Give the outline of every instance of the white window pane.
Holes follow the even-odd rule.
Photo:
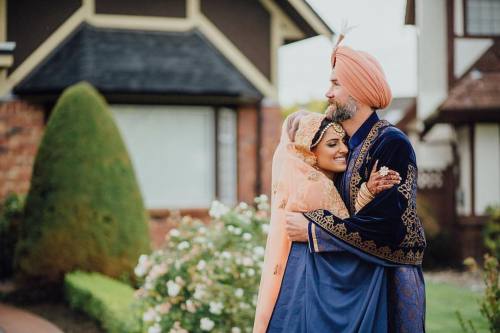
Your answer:
[[[214,112],[212,108],[206,107],[176,106],[154,106],[112,105],[112,110],[130,154],[147,208],[151,209],[164,208],[204,208],[209,206],[214,197],[215,188],[214,177],[215,172],[214,149],[215,142],[214,133]]]

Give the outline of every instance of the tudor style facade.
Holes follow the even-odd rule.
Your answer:
[[[270,192],[270,160],[279,136],[281,117],[277,99],[277,52],[281,45],[320,35],[331,39],[333,33],[304,0],[66,0],[55,0],[48,3],[32,0],[0,0],[0,140],[0,200],[11,192],[24,193],[28,192],[32,163],[44,128],[56,99],[67,86],[82,80],[91,82],[107,99],[130,153],[147,207],[153,216],[162,216],[172,209],[181,209],[195,215],[205,213],[211,201],[217,198],[229,204],[240,200],[251,202],[256,194]]]
[[[421,173],[419,183],[422,193],[434,208],[441,227],[450,232],[455,241],[458,259],[471,256],[481,259],[483,251],[481,231],[486,218],[487,206],[500,204],[500,2],[495,0],[407,0],[406,23],[414,25],[418,28],[418,90],[416,114],[412,122],[413,138],[416,145]]]

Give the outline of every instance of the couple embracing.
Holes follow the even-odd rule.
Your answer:
[[[274,154],[272,170],[271,222],[267,243],[254,324],[254,333],[273,332],[332,332],[336,333],[425,332],[425,288],[421,265],[426,244],[423,228],[416,214],[417,169],[415,153],[406,135],[386,121],[378,118],[375,110],[387,107],[393,98],[381,66],[370,54],[337,44],[331,58],[331,85],[326,95],[330,104],[325,114],[300,111],[288,116],[282,127],[281,140]]]

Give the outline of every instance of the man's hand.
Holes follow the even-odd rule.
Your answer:
[[[285,220],[285,226],[288,236],[291,241],[302,242],[308,242],[308,222],[306,218],[300,213],[286,213]]]

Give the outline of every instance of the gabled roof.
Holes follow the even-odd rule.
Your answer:
[[[428,131],[435,123],[452,123],[456,124],[470,122],[500,122],[500,41],[498,41],[488,49],[471,67],[457,82],[450,91],[448,97],[440,106],[437,111],[427,118],[424,122],[425,128],[424,133]]]
[[[232,97],[241,100],[256,100],[262,98],[261,94],[202,34],[195,30],[184,32],[166,32],[123,30],[94,27],[83,23],[69,38],[60,45],[14,89],[15,93],[21,95],[54,94],[59,93],[68,86],[82,80],[88,81],[104,94],[148,94],[186,96],[211,96]]]
[[[314,37],[321,34],[333,36],[335,33],[330,27],[312,7],[306,0],[274,0],[280,7],[294,22],[304,33],[306,38]],[[293,42],[295,40],[287,40],[286,43]]]

